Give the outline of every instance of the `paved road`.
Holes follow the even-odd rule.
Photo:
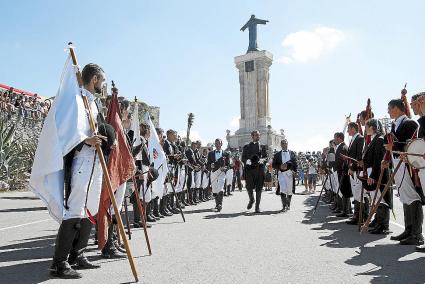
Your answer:
[[[183,223],[179,215],[163,219],[149,230],[153,252],[153,256],[148,256],[142,230],[135,228],[131,243],[142,283],[368,283],[425,283],[425,254],[415,253],[413,247],[400,246],[389,240],[388,236],[359,235],[355,227],[344,224],[342,220],[328,216],[329,209],[322,203],[313,221],[308,220],[318,195],[294,195],[291,212],[280,213],[280,200],[271,192],[264,192],[262,203],[263,214],[257,215],[246,211],[247,195],[245,191],[224,199],[224,207],[221,213],[212,212],[213,201],[185,209],[187,222]],[[42,203],[30,193],[0,193],[0,283],[59,283],[58,279],[50,279],[47,272],[53,251],[53,246],[58,224],[51,220]],[[83,271],[84,279],[72,283],[127,283],[133,281],[127,260],[102,260],[94,246],[90,246],[89,258],[102,266],[99,270]],[[391,229],[396,233],[402,232],[400,206],[397,201],[396,212],[398,220],[392,220]]]

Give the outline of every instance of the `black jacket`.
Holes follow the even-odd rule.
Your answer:
[[[364,143],[365,140],[363,136],[362,135],[358,135],[355,139],[349,146],[348,151],[348,156],[357,160],[358,161],[360,161],[362,158]],[[357,163],[353,162],[354,161],[349,161],[350,165],[350,167],[353,171],[357,171],[359,169]]]
[[[348,198],[353,196],[352,194],[350,181],[347,170],[348,169],[347,164],[347,162],[341,157],[341,153],[343,155],[348,155],[348,149],[347,145],[343,142],[342,142],[337,149],[335,155],[335,169],[337,172],[340,185],[340,189],[341,193],[344,197]]]
[[[222,156],[221,158],[217,160],[215,156],[215,150],[213,150],[208,153],[207,162],[206,166],[208,170],[215,172],[217,170],[221,167],[229,167],[230,165],[230,160],[227,153],[225,153],[222,149]],[[214,164],[214,167],[211,166]]]
[[[290,160],[286,163],[287,165],[287,169],[292,171],[297,172],[297,168],[298,168],[296,156],[295,152],[291,151],[289,151],[290,156]],[[280,166],[283,164],[282,161],[282,151],[278,151],[280,152],[275,153],[273,157],[272,166],[274,169],[279,170],[280,170]]]
[[[396,132],[395,129],[395,124],[392,125],[391,133],[395,135],[393,151],[404,151],[405,146],[408,145],[405,143],[409,140],[416,138],[416,135],[414,135],[418,127],[418,124],[413,120],[406,117],[400,124]],[[395,153],[394,156],[398,156]]]
[[[377,135],[365,148],[363,156],[363,161],[365,169],[371,168],[372,170],[369,177],[373,179],[377,182],[372,185],[368,185],[366,180],[362,180],[363,186],[367,191],[372,191],[376,189],[377,184],[381,171],[381,162],[385,155],[386,151],[384,147],[384,138]],[[382,191],[388,181],[389,177],[389,172],[386,168],[383,173],[381,183],[380,190]],[[392,206],[392,192],[390,189],[384,197],[385,202],[391,206]]]
[[[247,144],[243,147],[242,157],[242,161],[244,165],[246,170],[253,169],[251,168],[256,168],[259,166],[264,168],[264,164],[259,164],[259,159],[268,157],[267,156],[267,150],[265,145],[260,145],[260,143],[255,143],[255,145],[252,141],[251,143]],[[251,165],[247,165],[246,163],[249,158],[251,161]]]

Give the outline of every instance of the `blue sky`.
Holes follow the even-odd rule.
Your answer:
[[[166,129],[173,128],[181,131],[185,129],[187,113],[195,113],[194,135],[204,141],[211,141],[216,137],[224,137],[226,129],[237,130],[235,122],[239,115],[239,89],[238,74],[233,62],[233,57],[246,53],[249,33],[238,31],[251,14],[270,21],[267,25],[259,27],[259,48],[269,50],[275,57],[271,67],[270,90],[272,125],[274,129],[285,129],[291,148],[298,150],[322,149],[334,132],[342,130],[345,115],[351,112],[353,116],[365,108],[367,98],[371,97],[373,110],[378,117],[385,117],[388,100],[399,97],[403,83],[408,82],[408,96],[425,89],[424,67],[425,27],[423,20],[425,1],[265,1],[223,1],[53,1],[2,1],[0,5],[4,12],[0,30],[2,37],[0,44],[0,82],[47,96],[55,96],[66,55],[64,51],[69,40],[75,43],[80,65],[95,62],[103,66],[109,78],[116,82],[121,95],[131,98],[135,96],[149,104],[161,107],[161,126]]]

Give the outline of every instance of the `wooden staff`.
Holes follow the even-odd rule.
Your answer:
[[[362,230],[361,229],[361,226],[363,222],[363,218],[364,202],[364,193],[363,184],[361,187],[361,199],[359,207],[359,214],[358,227],[358,231]]]
[[[99,144],[95,146],[95,147],[99,157],[102,169],[103,175],[103,179],[107,186],[108,193],[114,209],[114,211],[117,221],[119,232],[123,240],[127,255],[135,281],[138,282],[138,273],[134,261],[130,247],[126,236],[124,227],[116,201],[112,187],[110,178],[103,152]],[[88,113],[88,119],[90,128],[94,135],[97,135],[97,132],[95,124],[87,97],[81,93],[85,108]],[[80,71],[78,67],[78,62],[71,42],[70,41],[69,48],[70,54],[74,65],[77,69],[76,74],[79,85],[81,89],[83,86],[82,76]]]
[[[132,178],[134,188],[134,192],[139,212],[140,212],[142,223],[143,228],[149,255],[152,255],[151,247],[147,231],[146,220],[145,216],[145,212],[144,208],[141,203],[137,185],[134,175]]]
[[[173,191],[174,197],[175,195],[176,203],[177,205],[181,215],[184,222],[186,222],[185,217],[183,211],[181,207],[180,201],[175,190],[175,188],[173,184],[173,176],[170,169],[167,175],[170,181],[171,186]]]
[[[391,184],[393,180],[403,161],[401,160],[400,160],[397,165],[390,177],[381,195],[378,199],[375,206],[371,210],[369,215],[368,218],[365,223],[362,227],[361,233],[363,233],[367,230],[368,226],[371,221],[372,217],[376,212],[379,205],[385,195],[389,189]],[[379,188],[375,189],[378,190],[379,190]],[[384,170],[380,171],[383,172],[383,171]]]
[[[139,190],[136,182],[135,175],[132,178],[132,179],[136,201],[137,207],[141,216],[142,224],[144,231],[145,238],[149,254],[150,255],[152,255],[151,247],[149,237],[148,237],[146,221],[145,210],[144,206],[142,206],[139,193]],[[131,141],[130,146],[132,153],[133,151],[133,142],[135,141]],[[137,103],[137,97],[135,95],[134,101],[136,105]],[[138,116],[138,113],[134,114]],[[139,131],[137,130],[135,129],[135,131]]]
[[[413,153],[398,151],[391,151],[396,154],[404,155],[420,157],[424,157],[424,154],[417,153]]]

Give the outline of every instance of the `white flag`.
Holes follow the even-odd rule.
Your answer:
[[[132,130],[134,135],[133,136],[132,146],[134,147],[139,146],[142,142],[140,134],[140,126],[138,113],[138,103],[136,102],[134,107],[131,121],[130,130]],[[141,160],[142,158],[141,151],[136,155],[135,159],[137,160]]]
[[[150,129],[150,135],[148,143],[148,148],[150,156],[154,163],[154,168],[158,170],[158,178],[153,182],[152,186],[153,198],[157,196],[162,197],[164,192],[164,182],[166,178],[168,171],[166,156],[164,151],[160,143],[159,138],[157,134],[154,126],[150,118],[149,113],[145,113],[145,122],[149,125]]]
[[[46,205],[51,216],[60,223],[62,221],[64,208],[64,180],[63,157],[87,137],[91,136],[91,132],[88,121],[76,75],[76,69],[72,62],[71,57],[68,56],[62,76],[58,92],[46,118],[40,135],[32,169],[30,180],[30,186],[32,190]]]

